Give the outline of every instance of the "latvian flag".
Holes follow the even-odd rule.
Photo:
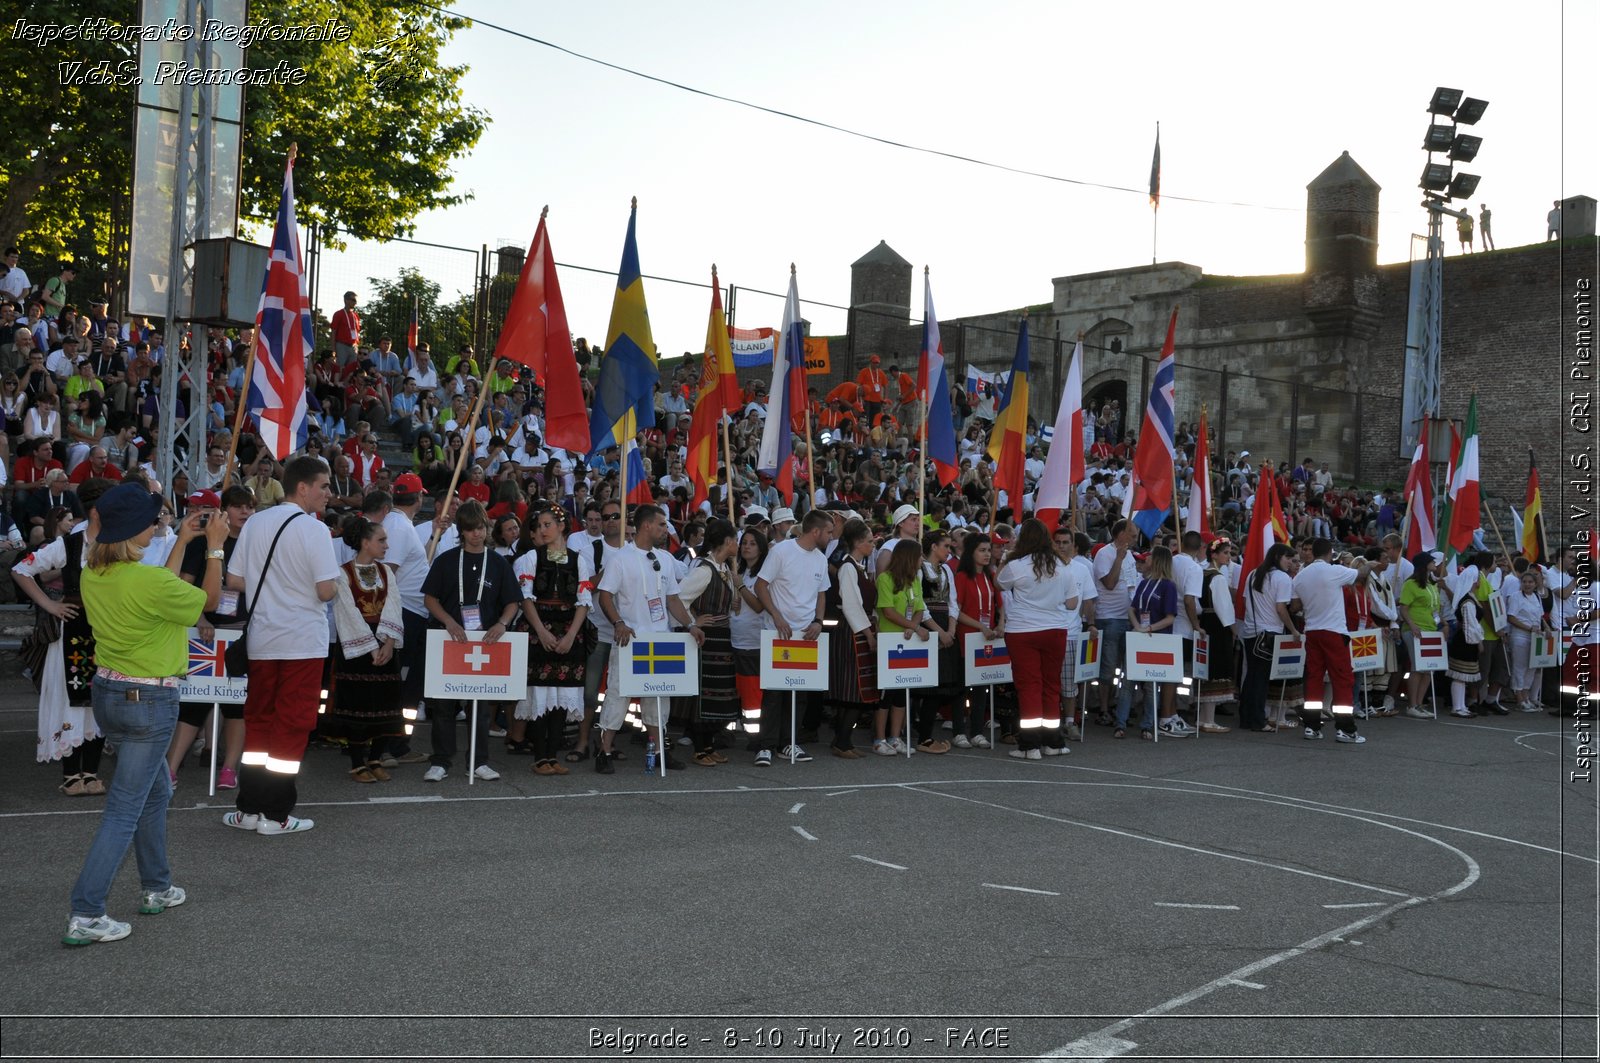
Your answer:
[[[906,647],[897,649],[893,648],[889,649],[887,655],[887,669],[892,672],[925,671],[929,666],[929,651],[925,648]]]
[[[972,665],[979,668],[986,668],[1000,666],[1009,666],[1011,662],[1008,649],[1005,644],[984,644],[973,647],[972,652]]]
[[[1443,633],[1433,632],[1421,632],[1416,637],[1416,652],[1419,660],[1440,660],[1445,659],[1446,651],[1446,641]]]

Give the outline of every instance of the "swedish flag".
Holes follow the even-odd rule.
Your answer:
[[[648,316],[635,236],[636,199],[631,210],[608,333],[590,418],[592,453],[620,443],[642,429],[654,426],[653,390],[660,376]]]

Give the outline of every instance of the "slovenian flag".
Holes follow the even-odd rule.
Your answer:
[[[889,648],[887,655],[887,666],[890,671],[915,671],[926,670],[929,666],[929,651],[924,648],[912,648],[908,647],[899,649]]]

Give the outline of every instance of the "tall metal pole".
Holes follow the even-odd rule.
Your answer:
[[[164,343],[159,394],[159,423],[156,460],[156,469],[163,491],[170,490],[174,472],[178,465],[176,445],[179,428],[176,417],[180,379],[184,374],[183,329],[179,319],[189,311],[182,298],[192,278],[183,250],[192,237],[193,228],[188,213],[188,197],[192,171],[191,154],[195,148],[196,130],[191,116],[194,108],[194,86],[186,79],[180,84],[176,157],[174,174],[172,227],[169,251],[171,266],[166,305]],[[183,61],[192,69],[198,60],[197,32],[184,41]],[[184,0],[182,11],[184,26],[195,26],[197,14],[196,0]]]
[[[1424,276],[1422,333],[1420,350],[1421,370],[1419,377],[1421,412],[1436,418],[1440,415],[1442,384],[1441,337],[1442,305],[1443,221],[1444,205],[1430,196],[1423,202],[1429,213],[1429,221]]]

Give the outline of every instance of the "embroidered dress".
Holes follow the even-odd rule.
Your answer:
[[[700,650],[700,692],[697,718],[701,723],[724,724],[740,719],[740,701],[736,686],[730,618],[736,602],[729,572],[707,558],[698,558],[693,567],[711,569],[711,579],[691,606],[705,637]]]
[[[853,633],[846,622],[831,629],[830,648],[831,699],[846,704],[876,705],[881,698],[877,683],[877,653],[867,639],[867,629]],[[854,558],[846,558],[838,567],[838,581],[854,579],[857,583],[864,612],[869,618],[877,616],[877,586]]]
[[[91,682],[95,669],[93,635],[79,589],[85,543],[82,529],[52,541],[26,556],[12,570],[38,580],[41,574],[61,572],[65,602],[78,606],[77,618],[61,622],[61,636],[49,645],[39,684],[40,691],[37,731],[36,758],[40,763],[62,759],[83,743],[101,735],[91,710]]]
[[[538,618],[558,640],[567,635],[579,607],[592,608],[590,578],[584,579],[588,566],[579,552],[559,548],[546,548],[527,551],[512,565],[525,599],[533,601]],[[586,622],[565,655],[543,648],[536,633],[530,632],[528,696],[513,708],[517,719],[538,720],[552,709],[563,710],[570,721],[583,719],[586,664],[596,636],[594,627]]]
[[[1235,656],[1235,645],[1232,625],[1223,624],[1213,606],[1213,583],[1219,576],[1223,579],[1222,590],[1226,590],[1226,575],[1218,570],[1210,568],[1203,576],[1201,628],[1208,637],[1209,649],[1207,666],[1209,678],[1199,681],[1198,700],[1199,705],[1218,705],[1235,700],[1236,692],[1233,676]]]
[[[331,663],[332,676],[328,709],[318,728],[321,738],[342,745],[362,747],[377,738],[405,736],[401,691],[400,655],[397,651],[383,666],[372,663],[382,638],[395,637],[398,645],[402,634],[397,590],[386,564],[358,567],[353,560],[341,566],[343,581],[338,587],[335,610],[339,636]]]

